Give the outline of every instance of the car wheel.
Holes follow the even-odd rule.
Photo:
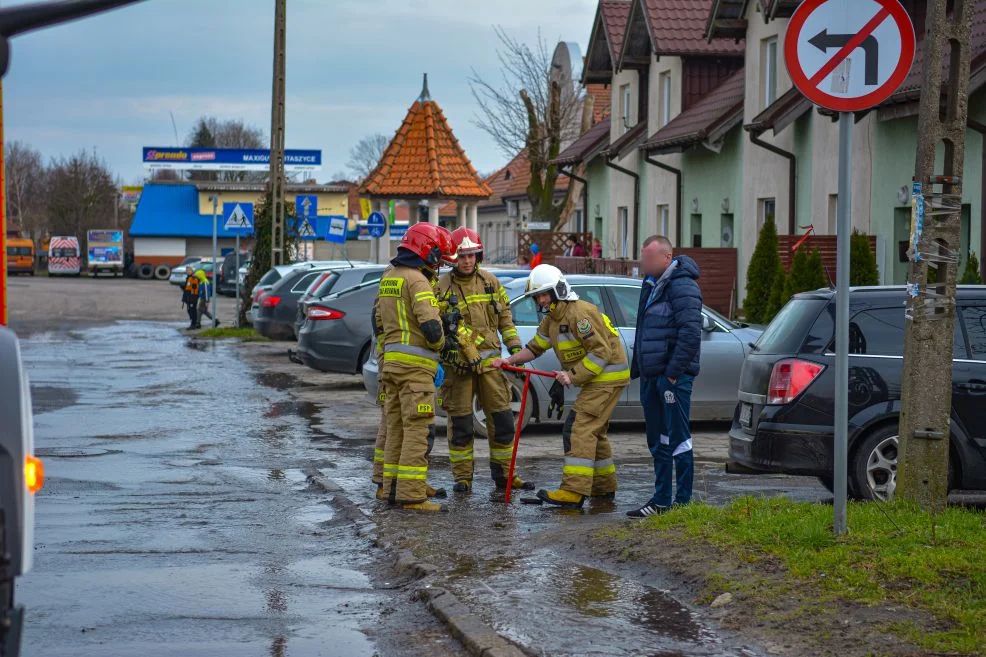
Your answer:
[[[890,424],[876,429],[865,437],[855,451],[851,466],[851,490],[855,498],[863,500],[874,500],[889,501],[893,499],[896,486],[898,455],[898,428],[896,424]]]
[[[485,413],[479,403],[478,397],[474,396],[473,403],[473,410],[474,432],[477,437],[487,436]],[[515,381],[513,377],[507,377],[511,392],[511,410],[513,411],[515,422],[520,411],[520,404],[523,385],[523,381]],[[533,415],[534,404],[534,389],[529,389],[521,431],[527,427]]]

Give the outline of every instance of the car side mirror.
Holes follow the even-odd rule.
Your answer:
[[[715,329],[715,324],[711,317],[703,314],[702,319],[702,328],[704,332],[713,332]]]

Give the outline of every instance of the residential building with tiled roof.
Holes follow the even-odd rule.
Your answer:
[[[477,203],[488,198],[493,192],[478,174],[453,133],[440,106],[431,97],[426,73],[421,93],[410,107],[402,123],[384,152],[379,163],[363,182],[360,188],[361,196],[371,199],[378,209],[391,200],[409,201],[414,208],[421,202],[428,207],[428,222],[439,225],[441,207],[451,200],[455,200],[458,223],[476,229]],[[373,242],[382,247],[374,256],[379,263],[390,260],[389,228],[387,236]]]

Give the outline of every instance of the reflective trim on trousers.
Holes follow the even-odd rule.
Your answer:
[[[397,480],[426,480],[428,467],[426,466],[409,466],[399,465],[398,467]]]
[[[473,449],[468,449],[464,450],[449,450],[449,458],[451,462],[460,462],[472,460],[474,452]]]
[[[512,448],[508,449],[499,449],[490,451],[490,460],[498,462],[505,462],[509,463],[512,458],[513,452]]]
[[[693,439],[689,438],[678,445],[674,450],[672,456],[679,456],[679,455],[692,450],[692,440]],[[664,439],[664,436],[662,436],[662,443]]]
[[[593,466],[595,476],[603,476],[611,474],[615,474],[616,470],[615,464],[612,459],[603,459],[605,460],[595,461]]]
[[[374,449],[374,462],[383,462],[384,458],[385,450],[381,449]]]
[[[567,475],[592,477],[595,473],[594,466],[594,460],[571,457],[565,457],[563,469],[563,474]]]
[[[385,463],[383,467],[383,471],[386,476],[395,477],[398,471],[398,464],[387,464]]]

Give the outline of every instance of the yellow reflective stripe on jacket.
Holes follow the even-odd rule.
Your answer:
[[[437,304],[437,299],[432,291],[427,290],[416,293],[414,297],[415,301],[429,301],[435,299]]]
[[[601,375],[605,366],[598,364],[599,358],[593,354],[588,354],[581,360],[581,364],[594,375]]]
[[[594,468],[595,463],[593,460],[570,457],[566,457],[564,463],[563,470],[563,474],[577,476],[587,476],[592,477],[595,471]]]
[[[546,350],[551,347],[550,341],[539,333],[535,333],[534,338],[535,343],[537,344],[539,348]]]
[[[562,351],[578,348],[582,346],[581,341],[575,340],[571,340],[569,341],[561,341],[557,344],[556,349]]]
[[[410,339],[410,334],[408,326],[406,305],[403,299],[399,299],[397,302],[399,324],[401,331],[401,344],[409,345]]]
[[[504,340],[509,340],[515,338],[519,338],[519,334],[517,328],[509,328],[505,330],[501,333]]]
[[[464,298],[467,304],[487,303],[492,303],[493,299],[493,294],[475,294],[473,295],[468,295]]]
[[[421,367],[423,367],[433,372],[437,372],[438,362],[429,358],[415,355],[398,352],[388,352],[383,355],[384,362],[392,362]]]
[[[624,364],[618,365],[611,365],[604,368],[602,372],[593,378],[589,383],[598,383],[620,381],[630,381],[630,370],[628,365]]]

